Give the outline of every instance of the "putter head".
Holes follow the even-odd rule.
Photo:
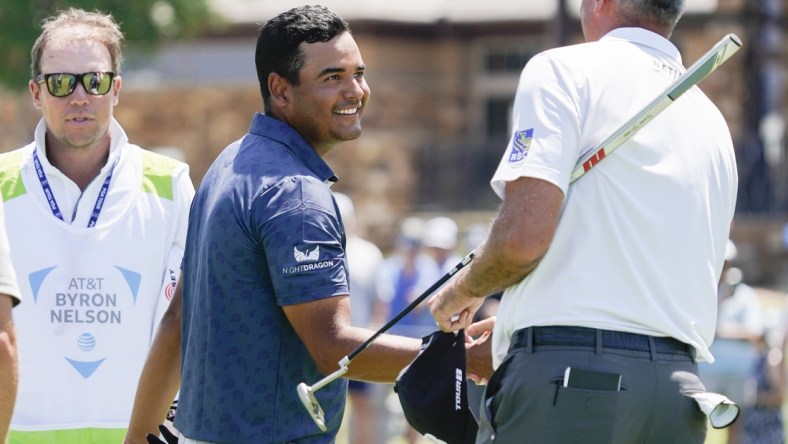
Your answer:
[[[303,405],[312,418],[315,423],[321,431],[326,431],[327,429],[325,422],[325,418],[323,409],[320,406],[312,391],[313,390],[303,382],[297,385],[297,393]]]

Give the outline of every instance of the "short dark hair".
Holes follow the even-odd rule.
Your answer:
[[[326,7],[306,5],[292,9],[273,18],[261,27],[256,46],[255,61],[258,78],[266,112],[270,111],[270,92],[268,88],[268,77],[273,72],[278,74],[294,85],[299,85],[299,72],[304,63],[303,56],[298,46],[303,43],[327,42],[343,32],[351,32],[348,22]]]

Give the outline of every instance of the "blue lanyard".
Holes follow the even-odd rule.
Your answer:
[[[37,149],[34,148],[33,153],[34,166],[39,180],[53,215],[64,221],[64,219],[55,198],[47,178],[37,154]],[[90,218],[87,227],[89,228],[95,226],[100,213],[103,207],[114,169],[118,162],[120,156],[118,155],[112,165],[108,175],[103,184],[100,190]]]

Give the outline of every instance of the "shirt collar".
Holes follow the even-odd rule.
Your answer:
[[[665,54],[681,63],[682,61],[680,53],[674,44],[662,36],[646,29],[635,27],[624,27],[617,28],[609,32],[599,40],[622,40],[653,48]]]
[[[114,162],[116,157],[120,156],[121,151],[121,147],[128,143],[128,139],[127,135],[118,122],[112,117],[109,126],[110,140],[110,149],[107,162],[101,169],[101,173],[106,172]],[[39,158],[43,166],[48,169],[51,165],[47,157],[45,145],[47,126],[43,117],[39,122],[34,132],[35,148]]]
[[[330,186],[333,183],[338,181],[338,178],[331,169],[308,142],[290,126],[279,120],[265,115],[261,113],[255,113],[250,127],[249,132],[253,134],[274,140],[288,147],[304,164],[311,171],[322,181]]]

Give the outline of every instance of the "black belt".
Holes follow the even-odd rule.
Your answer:
[[[639,334],[574,326],[547,326],[524,328],[516,331],[512,338],[510,349],[546,346],[570,346],[609,349],[615,349],[651,352],[660,353],[682,353],[691,355],[691,347],[687,344],[671,337],[657,337]]]

